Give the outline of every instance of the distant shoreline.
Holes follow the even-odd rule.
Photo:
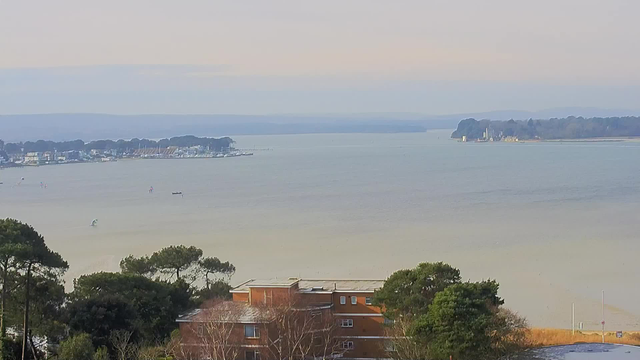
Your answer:
[[[593,138],[571,139],[559,139],[539,140],[542,142],[589,142],[587,143],[596,142],[640,142],[640,137],[600,137],[598,138]],[[528,139],[527,142],[531,142]]]
[[[497,143],[566,143],[608,143],[631,142],[640,142],[640,137],[626,137],[622,138],[618,137],[612,138],[605,137],[601,138],[592,138],[570,139],[530,139],[515,141],[494,141]],[[469,140],[465,142],[472,143],[493,143],[493,141],[483,141]],[[461,143],[462,141],[456,138],[450,139]]]
[[[66,162],[46,164],[31,165],[27,165],[17,164],[9,166],[0,166],[0,170],[10,169],[15,168],[36,168],[46,166],[66,165],[77,164],[101,164],[112,163],[122,161],[129,161],[152,160],[179,160],[210,159],[232,158],[239,157],[245,157],[254,155],[252,154],[246,154],[244,155],[223,156],[219,157],[214,156],[206,157],[164,157],[135,157],[119,158],[114,160],[104,161],[84,161]]]
[[[571,116],[563,119],[536,120],[530,119],[526,121],[522,120],[497,121],[489,120],[476,120],[472,118],[461,120],[451,137],[470,141],[478,139],[482,141],[530,141],[534,140],[564,142],[572,141],[597,142],[637,140],[640,135],[640,116],[632,117],[584,118]]]

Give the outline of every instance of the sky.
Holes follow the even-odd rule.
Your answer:
[[[55,0],[0,0],[0,114],[63,112],[102,112],[118,114],[155,113],[226,113],[249,114],[364,112],[410,112],[440,114],[512,109],[529,110],[575,106],[639,109],[640,87],[640,21],[640,0],[458,0],[384,1],[376,0],[270,1],[158,0]]]

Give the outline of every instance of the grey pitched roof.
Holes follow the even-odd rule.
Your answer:
[[[295,278],[281,279],[274,278],[265,280],[251,279],[235,287],[231,292],[248,292],[251,287],[288,287],[298,283],[298,286],[301,291],[334,291],[371,292],[381,288],[384,284],[384,280],[354,280],[348,279],[344,280],[332,279],[297,279]]]
[[[270,317],[268,309],[252,306],[245,302],[224,301],[215,304],[210,307],[197,309],[182,315],[177,320],[177,322],[218,322],[241,323],[261,323],[268,322]]]

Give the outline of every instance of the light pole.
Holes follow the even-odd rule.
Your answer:
[[[575,303],[572,303],[572,336],[576,335],[575,334]]]
[[[602,331],[602,343],[605,343],[605,326],[604,307],[604,289],[602,292]]]

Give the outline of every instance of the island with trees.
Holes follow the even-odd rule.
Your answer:
[[[229,137],[215,138],[188,136],[181,136],[159,140],[139,139],[135,138],[130,140],[100,140],[88,142],[80,140],[57,142],[43,140],[14,143],[5,143],[0,139],[0,166],[45,165],[97,161],[112,161],[123,158],[158,158],[165,159],[188,158],[205,158],[228,157],[252,155],[252,153],[242,152],[233,147],[235,141]]]
[[[640,136],[640,117],[633,117],[585,118],[581,117],[554,118],[547,120],[517,120],[502,121],[467,119],[460,121],[456,130],[452,133],[451,138],[468,140],[495,141],[540,140],[575,139],[608,138],[627,138]]]

